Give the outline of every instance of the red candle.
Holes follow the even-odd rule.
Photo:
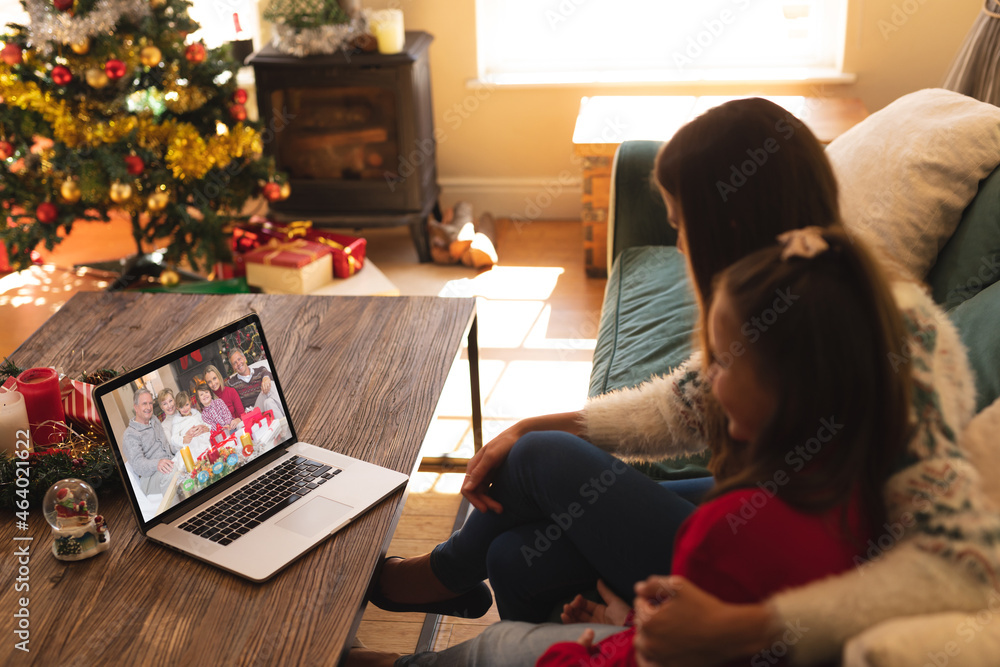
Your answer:
[[[58,375],[53,368],[33,368],[24,371],[17,377],[17,389],[24,397],[27,410],[32,442],[37,448],[47,448],[61,443],[64,439],[67,431],[62,403]]]

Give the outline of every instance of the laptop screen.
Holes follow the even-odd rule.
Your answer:
[[[170,510],[188,504],[195,505],[206,490],[233,479],[251,463],[295,441],[285,402],[257,315],[251,315],[101,385],[94,394],[134,508],[144,527]]]

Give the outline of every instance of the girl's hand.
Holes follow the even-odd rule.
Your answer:
[[[722,601],[680,576],[658,576],[636,584],[636,633],[634,644],[640,666],[652,662],[665,667],[707,667],[752,655],[770,645],[775,621],[769,608],[763,604],[730,604]]]
[[[577,643],[589,650],[592,648],[595,634],[593,630],[587,627],[578,639]]]
[[[594,623],[614,625],[624,625],[630,609],[627,603],[612,592],[603,581],[599,579],[597,587],[599,593],[606,604],[596,603],[579,595],[572,601],[564,606],[561,619],[564,624],[579,623]]]

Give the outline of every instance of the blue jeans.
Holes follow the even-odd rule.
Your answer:
[[[430,561],[433,572],[449,589],[460,592],[489,577],[501,618],[536,623],[547,620],[556,606],[580,592],[593,589],[599,577],[619,596],[631,602],[635,583],[652,575],[670,572],[674,536],[681,523],[694,511],[695,505],[614,457],[578,437],[559,431],[530,433],[518,441],[497,473],[489,492],[503,507],[503,513],[473,511],[462,528],[433,550]]]

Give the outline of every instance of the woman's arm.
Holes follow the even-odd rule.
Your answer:
[[[701,353],[696,353],[667,375],[653,378],[635,388],[619,390],[590,399],[581,413],[583,437],[602,449],[623,456],[651,459],[699,453],[706,447],[706,413],[710,399],[710,383],[702,376]]]

